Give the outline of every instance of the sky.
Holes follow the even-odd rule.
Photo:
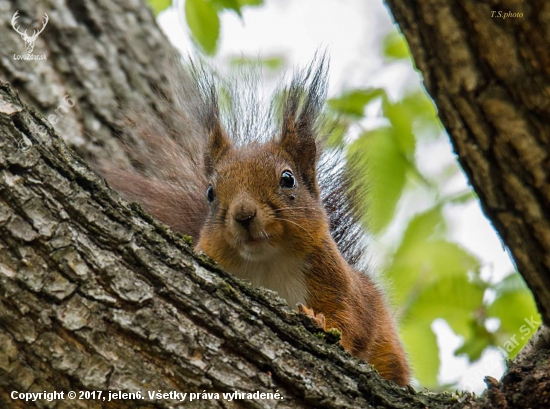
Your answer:
[[[244,55],[265,57],[284,55],[290,66],[305,66],[312,58],[317,49],[326,49],[330,57],[330,79],[329,96],[333,96],[345,88],[384,87],[392,99],[398,99],[406,90],[421,87],[421,79],[409,63],[398,63],[388,67],[382,57],[381,40],[394,26],[388,10],[381,0],[267,0],[263,7],[245,9],[242,20],[233,12],[224,12],[221,17],[221,32],[218,52],[215,58],[223,63],[232,57]],[[496,282],[514,270],[513,266],[498,237],[476,201],[464,206],[447,207],[445,211],[451,226],[450,237],[480,258],[483,264],[482,275]],[[444,320],[436,320],[432,327],[437,334],[441,361],[439,380],[441,384],[458,382],[460,388],[480,392],[486,387],[482,380],[487,374],[499,379],[504,370],[504,362],[502,356],[496,349],[485,351],[481,360],[474,365],[469,365],[466,358],[454,357],[452,352],[461,345],[461,338],[455,335]],[[422,171],[427,174],[436,173],[453,162],[455,158],[447,137],[438,140],[419,144],[417,151],[417,162]],[[169,38],[184,54],[195,53],[185,22],[178,10],[184,6],[182,2],[159,15],[159,23]],[[421,211],[425,205],[421,198],[406,198],[406,212],[403,203],[397,213],[393,228],[396,232],[412,211]],[[467,189],[467,181],[463,174],[453,177],[452,188],[461,191]],[[374,253],[387,251],[383,242],[377,248],[371,249]],[[392,232],[391,226],[387,235],[391,238]]]

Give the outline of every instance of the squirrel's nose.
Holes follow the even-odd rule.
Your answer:
[[[243,202],[238,205],[235,209],[233,215],[234,220],[244,227],[248,227],[255,217],[257,212],[256,211],[256,207],[251,203]]]

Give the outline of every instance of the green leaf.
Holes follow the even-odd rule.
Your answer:
[[[477,313],[483,305],[484,288],[476,283],[469,282],[466,272],[469,267],[478,266],[477,261],[471,260],[463,264],[461,260],[465,255],[466,259],[473,257],[453,243],[437,240],[430,242],[433,236],[430,232],[438,229],[442,216],[439,208],[435,208],[416,217],[409,225],[408,238],[411,242],[407,244],[415,255],[422,246],[430,251],[423,253],[418,257],[418,262],[424,258],[428,265],[437,266],[438,270],[428,272],[418,271],[419,263],[415,263],[408,273],[420,279],[415,283],[406,285],[407,302],[404,306],[404,317],[401,321],[406,349],[412,360],[418,359],[423,367],[426,358],[428,367],[417,373],[418,366],[415,366],[415,375],[421,382],[423,386],[432,387],[436,385],[436,378],[439,360],[433,361],[431,356],[438,355],[425,353],[429,348],[424,344],[435,338],[435,334],[428,336],[425,332],[432,331],[430,325],[436,318],[443,318],[448,322],[454,332],[464,337],[464,344],[461,353],[466,353],[473,360],[478,359],[484,348],[490,344],[491,338],[490,333],[484,338],[479,336],[486,329],[477,322]],[[402,278],[408,279],[407,273],[400,271],[400,276],[393,277],[394,284]],[[446,263],[453,264],[449,271],[442,271]],[[431,350],[435,352],[437,347],[433,346]]]
[[[427,288],[445,277],[458,277],[458,279],[465,280],[468,272],[477,272],[479,268],[479,261],[471,254],[455,243],[439,239],[430,239],[426,241],[409,239],[402,242],[386,272],[386,276],[392,283],[392,294],[395,302],[406,311],[410,308],[414,308],[414,304]]]
[[[445,197],[442,200],[443,203],[449,203],[453,204],[460,205],[476,200],[477,196],[475,194],[472,190],[471,190],[464,192],[455,194],[451,196]]]
[[[435,276],[446,275],[461,275],[469,272],[473,272],[479,270],[479,260],[473,255],[455,243],[444,240],[431,240],[424,242],[418,242],[414,244],[403,243],[396,256],[399,259],[403,258],[409,262],[419,262],[426,268],[428,263]]]
[[[389,60],[402,59],[410,59],[410,52],[406,41],[403,35],[396,31],[393,31],[386,36],[383,41],[383,53],[385,57]]]
[[[437,114],[436,106],[425,90],[421,89],[411,93],[407,93],[400,102],[400,103],[408,112],[414,125],[413,130],[418,137],[435,136],[442,135],[443,127]]]
[[[409,111],[411,115],[418,117],[438,118],[436,106],[433,101],[424,89],[420,89],[413,92],[407,93],[401,101],[405,105]]]
[[[171,0],[148,0],[148,4],[149,4],[153,11],[155,16],[156,16],[162,11],[163,11],[171,6]]]
[[[374,233],[380,233],[393,218],[396,206],[404,188],[406,179],[406,173],[409,163],[403,155],[393,135],[391,128],[380,128],[366,132],[350,146],[350,154],[359,158],[361,168],[366,169],[361,176],[360,187],[367,192],[367,207],[369,211],[368,227]]]
[[[285,58],[282,56],[277,56],[262,58],[253,58],[242,56],[240,57],[231,57],[230,62],[231,66],[237,68],[251,68],[264,67],[271,71],[276,71],[280,70],[285,66],[286,62]]]
[[[462,355],[466,355],[470,362],[474,362],[480,358],[484,350],[489,346],[494,344],[494,339],[493,334],[489,333],[484,326],[476,324],[472,325],[472,329],[473,327],[472,336],[468,337],[462,346],[456,350],[454,354],[457,356]]]
[[[211,3],[206,0],[186,0],[185,5],[186,20],[193,36],[193,37],[203,50],[207,54],[211,55],[215,53],[220,30],[220,21],[217,12]]]
[[[535,332],[541,320],[531,293],[518,273],[514,273],[492,287],[496,292],[496,297],[492,304],[487,308],[486,316],[500,319],[500,326],[496,333],[498,341],[498,345],[509,353],[508,359],[514,357]]]
[[[478,360],[484,349],[492,343],[493,337],[485,328],[478,316],[483,306],[484,286],[478,283],[469,281],[465,271],[460,274],[435,274],[429,282],[413,286],[408,301],[405,306],[403,322],[432,322],[438,318],[444,318],[456,334],[464,337],[464,345],[455,353],[467,354],[471,361]]]
[[[522,293],[529,290],[520,274],[516,272],[513,273],[508,275],[505,278],[491,286],[491,289],[495,291],[497,299],[507,294]]]
[[[409,246],[426,241],[436,233],[438,227],[443,228],[443,231],[446,230],[445,220],[442,213],[442,206],[436,206],[428,210],[417,214],[411,219],[403,236],[402,242],[402,246],[406,247]]]
[[[285,66],[286,62],[285,58],[281,56],[276,56],[272,57],[264,58],[260,59],[260,63],[267,68],[273,71],[281,70],[284,66]]]
[[[445,319],[457,334],[469,338],[472,334],[471,332],[472,328],[471,323],[476,317],[478,311],[482,306],[484,290],[482,287],[469,281],[465,274],[461,275],[439,276],[428,285],[423,288],[417,289],[419,293],[415,301],[411,306],[408,312],[408,319],[426,319],[432,321],[437,318],[441,318]]]
[[[391,103],[387,98],[383,98],[383,110],[384,114],[391,124],[394,129],[394,134],[401,150],[406,156],[410,157],[414,154],[416,142],[415,141],[415,137],[412,131],[412,118],[407,109],[403,104],[397,103]]]
[[[410,321],[400,326],[400,336],[410,361],[414,376],[424,387],[431,388],[437,386],[437,377],[440,365],[439,354],[434,351],[438,351],[437,339],[430,327],[431,321],[419,321],[414,322]]]
[[[347,115],[356,119],[362,118],[364,113],[365,108],[369,103],[378,98],[385,95],[385,91],[382,89],[359,89],[351,91],[344,92],[341,96],[327,100],[327,104],[329,108],[341,114]]]

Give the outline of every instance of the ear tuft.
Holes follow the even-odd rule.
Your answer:
[[[194,90],[198,96],[199,103],[195,104],[194,109],[194,114],[198,119],[203,129],[208,134],[208,140],[204,152],[204,162],[207,175],[211,175],[217,163],[227,152],[232,147],[232,143],[222,124],[218,95],[219,84],[214,71],[208,69],[204,62],[200,60],[196,61],[190,60],[189,65],[196,89]]]
[[[326,97],[328,62],[325,54],[317,54],[307,69],[294,75],[290,86],[284,94],[282,114],[283,113],[280,145],[293,159],[302,178],[311,192],[318,198],[319,190],[316,179],[316,165],[320,154],[317,144],[321,111]]]
[[[208,176],[213,173],[215,166],[224,155],[231,149],[232,145],[231,141],[218,121],[210,131],[210,133],[207,148],[205,152],[204,161]]]

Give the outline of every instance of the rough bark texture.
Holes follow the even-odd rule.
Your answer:
[[[47,119],[51,115],[59,117],[52,124],[68,145],[84,158],[98,157],[124,156],[114,136],[119,136],[122,125],[121,113],[129,103],[152,105],[158,113],[166,111],[165,101],[157,97],[159,93],[168,93],[166,76],[163,68],[168,60],[173,58],[173,48],[157,26],[151,10],[140,0],[101,1],[97,0],[85,0],[61,2],[53,0],[14,1],[0,0],[0,36],[2,43],[0,50],[0,78],[10,83],[19,93],[23,101],[30,104]],[[30,33],[39,26],[45,12],[50,18],[44,31],[38,36],[33,54],[47,54],[47,61],[14,60],[13,54],[25,54],[25,43],[12,27],[11,20],[15,10],[19,10],[18,24]],[[60,117],[55,112],[66,94],[76,101],[76,105]]]
[[[34,109],[28,110],[4,84],[0,88],[0,407],[175,407],[167,400],[74,401],[23,403],[11,400],[10,391],[97,390],[155,390],[187,392],[279,391],[284,400],[260,401],[195,400],[185,407],[387,407],[548,407],[540,396],[549,396],[547,336],[513,364],[501,383],[488,379],[489,390],[482,400],[472,402],[469,396],[460,403],[448,394],[434,395],[402,389],[380,379],[370,368],[342,351],[328,334],[320,334],[306,318],[293,315],[273,294],[252,289],[191,253],[188,246],[136,207],[119,200],[52,132],[38,132],[42,117],[53,114],[67,94],[77,102],[54,126],[61,136],[86,160],[95,155],[123,155],[116,140],[120,130],[119,111],[133,100],[150,106],[160,115],[167,109],[154,90],[170,96],[162,68],[173,52],[142,0],[56,2],[52,0],[11,2],[0,0],[0,78],[8,81]],[[535,295],[545,321],[549,323],[550,197],[548,180],[550,33],[550,6],[544,1],[502,2],[390,0],[389,5],[402,28],[470,180]],[[17,9],[22,27],[37,28],[44,11],[51,19],[35,45],[35,54],[47,53],[48,61],[15,61],[11,55],[25,53],[24,44],[9,22]],[[522,19],[491,19],[491,10],[524,12]]]

